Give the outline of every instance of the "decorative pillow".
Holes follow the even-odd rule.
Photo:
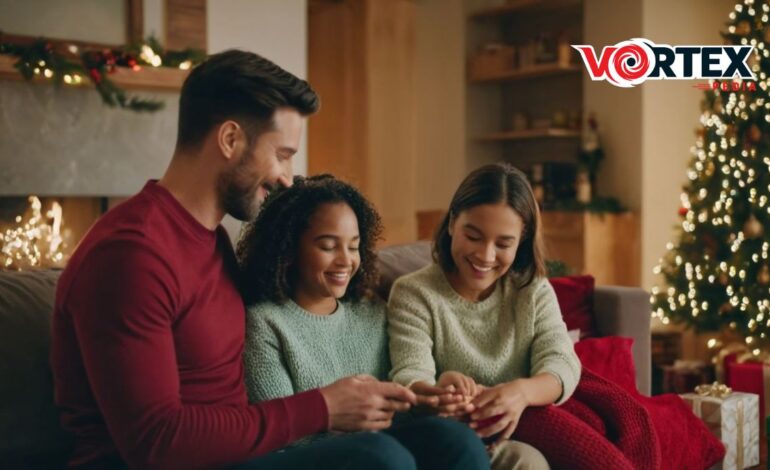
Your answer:
[[[625,390],[633,393],[637,392],[635,380],[635,369],[631,347],[634,339],[615,336],[605,337],[584,339],[575,344],[575,351],[583,366],[589,369],[605,379],[618,385]]]
[[[588,275],[551,278],[550,282],[553,287],[568,330],[579,329],[581,333],[581,338],[597,337],[593,311],[594,278]]]

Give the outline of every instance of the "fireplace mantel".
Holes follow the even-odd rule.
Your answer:
[[[114,72],[107,77],[118,86],[125,89],[172,91],[179,91],[189,71],[168,67],[152,67],[146,66],[137,71],[132,70],[126,67],[116,67]],[[14,67],[17,58],[9,55],[0,54],[0,79],[20,81],[24,79]],[[54,83],[43,76],[33,79],[34,83]],[[90,86],[90,80],[84,79],[81,86]]]

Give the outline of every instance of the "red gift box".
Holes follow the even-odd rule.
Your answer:
[[[756,360],[752,360],[747,354],[729,354],[724,359],[724,367],[725,383],[735,391],[757,394],[759,397],[759,407],[760,429],[762,429],[762,423],[766,417],[770,415],[770,382],[770,362],[761,362]]]

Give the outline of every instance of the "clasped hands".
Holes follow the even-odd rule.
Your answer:
[[[529,404],[526,393],[526,388],[522,380],[516,380],[489,387],[478,384],[471,378],[459,372],[448,371],[441,374],[435,386],[430,385],[425,382],[416,382],[409,387],[417,396],[417,402],[421,407],[442,416],[451,417],[465,421],[483,439],[495,436],[491,449],[509,439],[515,430],[522,413]]]
[[[389,382],[381,382],[370,376],[362,375],[344,378],[320,389],[327,406],[329,416],[328,429],[333,432],[374,431],[389,428],[396,412],[408,410],[414,406],[432,413],[465,421],[482,439],[496,436],[491,448],[509,439],[516,427],[522,412],[531,402],[527,399],[525,380],[520,379],[490,387],[477,384],[473,379],[458,372],[444,372],[435,386],[422,382],[416,382],[408,388]]]

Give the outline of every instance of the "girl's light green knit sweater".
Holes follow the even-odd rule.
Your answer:
[[[546,372],[554,374],[563,384],[563,392],[557,403],[563,403],[572,395],[580,378],[581,367],[563,321],[554,291],[546,278],[536,278],[526,287],[517,289],[514,278],[507,276],[500,280],[493,293],[481,302],[473,302],[459,296],[449,283],[440,267],[436,263],[398,279],[392,289],[388,306],[388,328],[392,366],[390,377],[393,381],[406,385],[420,380],[435,385],[436,377],[445,371],[454,370],[474,378],[478,383],[489,386]]]
[[[282,305],[266,302],[247,309],[246,341],[244,352],[245,382],[250,403],[291,395],[311,389],[325,386],[343,377],[360,374],[368,374],[380,379],[386,379],[390,366],[387,349],[385,305],[380,302],[339,302],[337,310],[333,314],[326,316],[309,313],[292,301]]]

